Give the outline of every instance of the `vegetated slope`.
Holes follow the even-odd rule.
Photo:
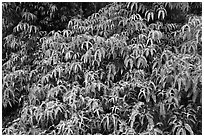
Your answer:
[[[55,134],[59,135],[70,134],[144,134],[201,134],[201,82],[202,70],[201,61],[202,29],[201,31],[202,24],[201,17],[193,15],[187,17],[187,22],[181,25],[170,23],[165,23],[165,18],[168,14],[165,7],[174,9],[170,3],[158,3],[156,10],[148,10],[142,3],[113,3],[93,14],[86,19],[74,18],[69,21],[66,29],[62,31],[52,31],[48,33],[45,31],[39,31],[37,27],[24,22],[19,23],[13,30],[15,34],[8,35],[5,39],[4,49],[6,48],[10,49],[8,59],[3,65],[3,109],[5,110],[14,105],[22,105],[19,113],[19,117],[4,128],[3,129],[3,134]]]

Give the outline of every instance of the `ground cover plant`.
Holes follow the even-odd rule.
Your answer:
[[[116,2],[114,3],[2,3],[2,53],[2,117],[3,126],[2,134],[63,135],[166,135],[197,135],[202,134],[202,29],[201,11],[202,3],[190,2],[183,3],[159,2],[146,3],[140,2]]]

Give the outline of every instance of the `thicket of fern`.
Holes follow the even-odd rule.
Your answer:
[[[202,83],[202,68],[201,63],[202,55],[201,51],[202,39],[202,23],[201,16],[193,15],[187,15],[185,24],[172,23],[165,20],[168,16],[168,11],[175,10],[188,11],[189,3],[149,3],[149,5],[144,3],[112,3],[101,9],[87,18],[73,18],[67,22],[66,30],[43,31],[34,23],[37,19],[36,15],[26,11],[21,12],[22,20],[13,28],[12,33],[3,38],[3,52],[4,57],[2,63],[2,102],[3,112],[19,105],[18,118],[3,127],[3,134],[49,134],[62,135],[101,134],[127,135],[138,134],[142,135],[169,134],[177,134],[181,135],[192,134],[202,134],[202,108]],[[3,29],[7,30],[8,24],[13,25],[12,22],[8,22],[8,17],[4,16],[3,21]],[[13,10],[8,3],[3,3],[3,13],[12,12],[8,10]],[[51,10],[56,10],[53,6]]]

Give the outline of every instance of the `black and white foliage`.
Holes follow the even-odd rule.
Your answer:
[[[6,124],[3,128],[2,134],[30,134],[71,135],[99,134],[128,135],[176,135],[202,134],[201,126],[202,122],[202,89],[202,55],[201,51],[202,39],[202,20],[198,13],[186,14],[193,9],[201,9],[201,3],[176,3],[164,2],[145,3],[131,2],[127,3],[111,3],[87,17],[82,17],[83,13],[75,13],[81,16],[74,16],[74,7],[80,7],[80,3],[72,3],[73,11],[69,10],[61,3],[2,3],[3,17],[2,22],[3,32],[2,85],[2,110],[12,112],[17,106],[16,119]],[[185,15],[185,19],[182,23],[170,22],[170,15],[173,10],[179,11],[180,17]],[[56,27],[53,31],[46,28]]]

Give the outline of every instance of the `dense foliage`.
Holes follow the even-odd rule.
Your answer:
[[[62,135],[99,134],[130,135],[135,134],[144,135],[167,134],[173,135],[202,134],[202,89],[202,71],[201,58],[202,32],[201,7],[201,3],[101,3],[104,7],[99,10],[95,9],[92,14],[88,13],[84,14],[87,8],[81,9],[82,3],[3,3],[3,29],[2,90],[2,97],[3,117],[15,111],[15,120],[3,124],[3,134],[39,134]],[[174,19],[181,17],[181,21]],[[97,6],[96,2],[91,5]]]

